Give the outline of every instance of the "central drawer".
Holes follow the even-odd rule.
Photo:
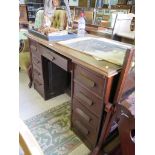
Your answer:
[[[70,63],[69,65],[70,61],[70,60],[56,53],[52,50],[45,47],[39,44],[39,48],[43,56],[50,60],[52,62],[66,71],[69,71],[69,69]]]

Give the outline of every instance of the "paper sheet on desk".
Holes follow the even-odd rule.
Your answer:
[[[95,59],[99,61],[102,60],[106,60],[113,63],[120,65],[122,65],[124,60],[125,53],[121,51],[117,51],[115,50],[106,52],[97,50],[93,51],[95,52],[89,52],[89,54],[91,54]]]

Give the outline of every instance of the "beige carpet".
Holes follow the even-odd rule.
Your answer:
[[[28,83],[28,78],[25,72],[21,71],[19,74],[19,113],[20,117],[22,120],[26,120],[34,116],[52,108],[53,107],[54,107],[70,100],[70,98],[67,94],[63,94],[49,100],[48,101],[44,101],[44,100],[37,92],[33,87],[30,89],[29,90]],[[81,144],[81,145],[71,152],[69,155],[88,155],[90,151],[89,150],[84,144]]]

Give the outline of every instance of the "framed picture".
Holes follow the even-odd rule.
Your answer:
[[[69,0],[69,5],[72,6],[78,6],[79,2],[79,0]]]
[[[90,7],[93,8],[95,7],[96,0],[90,0]]]
[[[84,10],[84,13],[86,24],[92,24],[93,22],[93,16],[94,14],[93,9],[84,8],[83,12]],[[82,10],[80,7],[75,7],[74,10],[75,8],[74,13],[74,21],[78,21],[80,17],[80,14]]]
[[[19,21],[22,22],[28,22],[28,17],[27,10],[27,6],[25,4],[21,4],[19,7],[20,13]]]
[[[110,9],[106,8],[104,9],[97,9],[95,16],[94,23],[95,24],[99,26],[101,26],[101,22],[105,21],[109,21],[110,23],[110,27],[113,27],[114,25],[114,24],[116,17],[117,14],[128,14],[130,10],[126,9]]]
[[[103,6],[103,0],[96,0],[96,8],[102,8]]]
[[[82,7],[88,7],[88,0],[79,0],[79,5],[77,6]]]
[[[93,17],[94,13],[93,10],[86,10],[84,11],[86,23],[89,24],[93,24]]]

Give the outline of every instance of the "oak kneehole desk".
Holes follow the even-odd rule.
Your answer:
[[[98,142],[100,135],[101,129],[103,125],[106,118],[106,115],[115,95],[116,88],[122,67],[122,66],[111,63],[107,61],[99,61],[90,55],[88,55],[72,48],[63,45],[58,42],[52,42],[46,41],[42,39],[31,34],[27,34],[30,42],[31,60],[33,79],[34,87],[45,100],[63,93],[70,87],[71,93],[71,128],[83,141],[92,151]],[[126,45],[110,40],[111,44],[115,43],[121,46]]]

